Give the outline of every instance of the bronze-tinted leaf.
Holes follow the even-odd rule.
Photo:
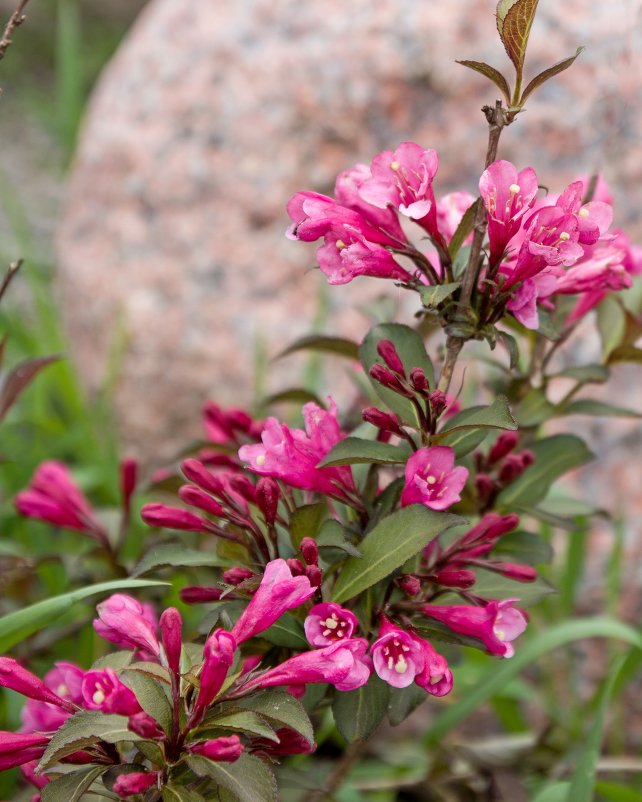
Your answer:
[[[511,100],[510,95],[510,89],[506,78],[495,68],[485,63],[471,60],[457,60],[458,63],[471,69],[489,78],[501,91],[508,105],[510,105]],[[453,255],[451,250],[451,256]]]
[[[532,93],[535,89],[551,78],[569,68],[574,62],[579,55],[585,48],[579,46],[574,56],[566,58],[545,70],[540,73],[531,80],[524,90],[518,104],[522,106],[526,100]]]
[[[497,8],[497,25],[500,37],[508,55],[516,69],[518,76],[521,76],[528,39],[538,4],[538,0],[501,0]]]
[[[19,364],[5,375],[0,378],[0,420],[2,420],[16,400],[20,393],[24,390],[41,369],[61,358],[55,354],[51,356],[37,358],[25,361]]]

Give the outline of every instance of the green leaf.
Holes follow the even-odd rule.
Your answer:
[[[452,270],[454,279],[462,279],[468,265],[469,259],[470,259],[471,245],[464,246],[461,246],[453,260]]]
[[[118,674],[123,683],[132,690],[143,710],[156,720],[166,734],[170,733],[173,719],[172,708],[163,686],[158,680],[143,671],[125,670]]]
[[[541,790],[539,792],[534,798],[532,802],[567,802],[567,796],[570,783],[562,781],[550,784]]]
[[[195,732],[195,740],[201,740],[204,736],[204,731],[216,728],[249,733],[269,740],[278,743],[279,739],[272,728],[263,717],[252,711],[246,710],[240,710],[229,712],[224,711],[214,711],[214,713],[207,716],[200,727]]]
[[[593,799],[597,765],[600,754],[606,715],[618,676],[623,666],[625,658],[620,656],[610,672],[599,695],[597,710],[595,718],[585,738],[580,759],[573,775],[565,802],[574,802],[578,800]]]
[[[367,376],[371,367],[376,363],[383,364],[377,352],[377,346],[380,341],[386,339],[392,341],[408,373],[415,367],[419,367],[423,369],[431,387],[435,386],[433,366],[427,354],[423,341],[417,332],[405,325],[393,323],[377,325],[369,331],[360,349],[360,358]],[[414,408],[409,400],[402,397],[396,393],[374,381],[370,380],[372,386],[379,397],[406,422],[415,425],[417,420]]]
[[[539,534],[521,531],[506,534],[498,539],[492,551],[492,556],[504,561],[524,563],[532,565],[547,564],[551,562],[553,555],[553,550],[551,544]]]
[[[170,783],[165,785],[162,792],[162,798],[163,802],[205,802],[204,798],[199,794],[186,787]]]
[[[461,428],[453,431],[443,432],[443,437],[439,434],[439,440],[432,438],[433,444],[437,444],[446,445],[454,449],[456,458],[461,458],[475,449],[482,444],[489,434],[489,430],[484,428],[468,429]],[[465,411],[470,413],[470,410]]]
[[[450,527],[462,522],[461,518],[452,514],[436,512],[418,504],[413,504],[381,520],[366,536],[359,546],[362,554],[362,558],[350,557],[345,563],[334,588],[333,601],[342,602],[355,596],[359,593],[392,573],[423,548],[436,536]]]
[[[414,683],[404,689],[390,687],[390,695],[387,714],[390,722],[392,726],[396,726],[402,722],[429,697],[427,692]]]
[[[508,55],[515,67],[518,75],[521,77],[528,40],[539,0],[500,0],[497,9],[497,25],[500,37]]]
[[[492,429],[517,430],[517,424],[510,410],[507,399],[503,396],[498,396],[490,406],[479,406],[470,408],[458,414],[448,421],[440,432],[432,438],[432,442],[449,444],[447,434],[464,430]]]
[[[519,582],[490,571],[478,569],[473,592],[485,598],[490,598],[499,600],[513,598],[518,599],[518,605],[528,607],[540,601],[546,596],[557,592],[553,586],[540,576],[534,582]]]
[[[200,777],[208,777],[221,786],[234,794],[238,802],[278,802],[278,791],[273,773],[263,761],[256,757],[243,753],[240,758],[233,763],[217,762],[211,761],[204,757],[196,755],[189,756],[186,761],[191,770]]]
[[[289,613],[285,613],[271,626],[260,634],[260,637],[275,645],[292,649],[309,649],[309,645],[305,637],[302,624]]]
[[[597,322],[602,342],[602,351],[604,356],[609,358],[609,365],[611,362],[611,355],[614,350],[623,343],[626,330],[626,314],[620,303],[613,296],[608,296],[597,306]],[[626,361],[635,361],[626,359]]]
[[[325,335],[319,335],[313,334],[298,339],[284,350],[278,354],[276,358],[278,359],[300,350],[309,350],[329,353],[344,357],[355,361],[359,361],[359,348],[358,344],[348,339]]]
[[[390,694],[390,686],[373,673],[366,685],[353,691],[341,692],[336,693],[332,707],[333,714],[337,728],[344,738],[350,743],[367,739],[372,735],[386,715]]]
[[[609,354],[608,359],[608,363],[609,365],[621,362],[626,362],[638,364],[642,363],[642,349],[636,347],[631,345],[623,345],[614,348]]]
[[[556,407],[547,400],[544,388],[539,387],[535,387],[530,389],[516,407],[515,411],[515,415],[521,427],[537,426],[554,416],[556,411]]]
[[[352,556],[358,557],[362,556],[360,550],[347,539],[346,532],[342,525],[337,520],[328,520],[323,525],[317,539],[317,544],[320,549],[328,548],[341,550]]]
[[[509,354],[509,366],[511,370],[517,368],[519,363],[519,346],[515,337],[507,332],[499,330],[496,331],[499,339],[507,349]]]
[[[132,576],[136,577],[157,569],[167,567],[185,567],[218,566],[228,565],[227,561],[222,560],[215,554],[188,548],[180,544],[161,544],[150,549],[133,569]]]
[[[607,802],[642,802],[642,794],[627,787],[615,783],[600,781],[595,784],[595,791]]]
[[[554,481],[560,476],[572,469],[584,464],[594,457],[581,438],[568,434],[552,435],[536,442],[530,447],[536,459],[517,480],[502,490],[497,499],[497,507],[509,511],[516,506],[532,506],[543,500]]]
[[[98,584],[78,589],[65,594],[49,598],[19,610],[10,613],[0,618],[0,653],[5,653],[15,645],[42,628],[54,622],[71,609],[79,602],[92,596],[108,593],[112,591],[158,586],[168,584],[164,582],[135,579],[121,579]]]
[[[61,356],[53,355],[54,356],[39,357],[23,361],[8,372],[0,372],[0,422],[4,418],[19,396],[42,369],[50,364],[59,360]]]
[[[642,635],[632,627],[608,616],[580,619],[572,619],[550,627],[518,642],[515,655],[509,660],[494,662],[487,671],[466,694],[435,717],[424,738],[424,744],[429,747],[440,741],[453,729],[493,696],[503,689],[526,668],[530,667],[536,660],[548,653],[569,643],[589,638],[611,638],[624,641],[642,650]]]
[[[318,503],[309,504],[296,508],[290,516],[289,525],[290,535],[293,547],[298,549],[302,539],[308,537],[316,538],[318,534],[327,512],[327,502],[320,502]]]
[[[473,70],[483,75],[488,78],[499,88],[503,95],[507,105],[511,104],[511,95],[510,88],[506,79],[497,69],[486,63],[482,62],[467,60],[456,60],[456,62]]]
[[[325,407],[324,402],[314,393],[303,388],[289,388],[287,389],[270,395],[265,397],[261,400],[261,406],[270,406],[279,403],[287,402],[294,403],[301,406],[306,403],[313,402],[321,407]]]
[[[314,742],[314,733],[311,722],[306,711],[301,702],[289,694],[283,691],[268,690],[236,701],[236,705],[245,709],[253,711],[269,721],[276,723],[277,728],[286,727],[300,733],[311,746]]]
[[[642,413],[636,411],[593,399],[578,399],[572,401],[559,410],[558,414],[569,415],[578,414],[608,417],[614,416],[621,417],[642,418]]]
[[[459,289],[461,285],[460,281],[446,284],[423,286],[419,290],[422,303],[426,308],[435,308]]]
[[[609,380],[610,372],[606,366],[599,364],[589,364],[585,365],[571,367],[552,375],[551,378],[562,377],[573,379],[583,384],[588,383],[604,383]]]
[[[118,743],[122,741],[129,742],[141,740],[140,736],[128,729],[128,720],[126,716],[104,714],[99,711],[87,711],[83,710],[69,717],[53,735],[43,755],[38,767],[40,771],[44,770],[67,755],[101,741],[112,744]]]
[[[585,48],[583,47],[578,47],[574,56],[562,60],[541,72],[531,80],[524,90],[518,104],[523,105],[526,100],[534,90],[553,77],[568,69],[573,64],[576,59]]]
[[[538,310],[539,318],[539,327],[536,331],[551,341],[559,340],[561,335],[559,330],[548,313],[541,309]]]
[[[370,440],[350,436],[339,441],[316,467],[331,467],[356,464],[405,464],[411,453],[409,447],[397,446]]]
[[[109,766],[87,766],[64,775],[49,782],[40,792],[42,802],[78,802],[96,779],[108,770]]]

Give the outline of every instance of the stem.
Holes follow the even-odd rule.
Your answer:
[[[323,800],[330,800],[334,792],[339,789],[352,767],[360,757],[364,751],[367,745],[367,740],[362,740],[354,743],[349,746],[324,785],[318,790],[312,793],[308,798],[308,802],[323,802]]]
[[[12,43],[12,37],[14,30],[24,22],[26,18],[24,10],[29,0],[21,0],[21,1],[11,16],[5,27],[2,37],[0,40],[0,60],[5,56],[7,50]]]
[[[23,259],[19,259],[12,263],[11,263],[0,285],[0,300],[8,288],[11,281],[20,268],[23,263]]]

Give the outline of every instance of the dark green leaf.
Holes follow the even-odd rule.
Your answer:
[[[0,618],[0,653],[5,653],[15,645],[45,626],[54,622],[71,609],[79,602],[94,595],[105,594],[113,591],[158,586],[168,584],[158,581],[135,579],[121,579],[98,584],[78,589],[62,595],[49,598],[8,614]]]
[[[554,341],[559,340],[561,335],[559,330],[548,313],[541,309],[538,310],[539,316],[539,327],[537,331],[549,340]]]
[[[464,430],[491,429],[516,430],[517,424],[510,410],[507,399],[503,396],[498,396],[490,406],[479,406],[470,408],[460,413],[449,420],[444,427],[432,440],[435,443],[449,444],[447,434]]]
[[[290,517],[289,524],[289,528],[292,545],[298,549],[302,539],[306,537],[316,538],[318,534],[327,512],[327,505],[325,501],[317,503],[304,505],[294,510]]]
[[[432,364],[428,356],[422,339],[414,330],[404,325],[394,323],[390,324],[380,324],[369,331],[360,349],[360,358],[367,376],[371,367],[376,363],[383,364],[377,352],[377,346],[380,341],[386,339],[392,341],[408,373],[415,367],[419,367],[423,369],[430,385],[434,388],[434,374]],[[371,380],[371,384],[379,397],[407,423],[416,424],[416,416],[414,408],[409,400]]]
[[[301,405],[312,402],[323,408],[325,404],[316,394],[303,388],[290,388],[270,395],[262,399],[261,406],[270,406],[278,403],[289,402]]]
[[[309,645],[305,637],[302,624],[289,613],[285,613],[270,627],[261,633],[260,637],[269,642],[282,647],[293,649],[309,649]]]
[[[532,582],[517,582],[494,572],[477,569],[477,579],[472,592],[484,598],[500,600],[514,598],[519,600],[518,605],[525,607],[531,606],[547,596],[557,592],[553,586],[541,577]]]
[[[218,784],[234,794],[238,802],[278,802],[278,791],[274,776],[266,764],[258,758],[244,753],[239,759],[232,763],[216,762],[211,761],[204,757],[193,755],[187,758],[187,764],[194,773],[201,777],[208,777]]]
[[[329,353],[348,358],[355,361],[359,360],[359,348],[358,344],[348,339],[325,335],[315,335],[314,334],[300,338],[277,355],[277,359],[301,350],[309,350]]]
[[[518,75],[521,75],[530,32],[539,0],[500,0],[497,9],[497,24],[500,37],[508,55],[515,67]]]
[[[125,685],[129,687],[134,693],[144,711],[157,721],[166,734],[170,734],[172,723],[172,708],[163,684],[149,674],[140,671],[126,670],[120,673],[119,677]]]
[[[452,267],[453,277],[457,280],[462,279],[468,265],[470,257],[471,245],[468,245],[460,247],[455,257],[454,258]]]
[[[238,700],[235,704],[245,709],[253,711],[277,725],[275,728],[286,727],[298,732],[307,740],[311,746],[314,742],[314,732],[309,717],[300,701],[284,691],[276,690],[267,690],[252,696]]]
[[[492,556],[503,561],[526,563],[531,565],[546,564],[551,562],[553,555],[552,545],[539,534],[521,531],[506,534],[499,538],[492,551]]]
[[[338,442],[316,467],[330,467],[357,464],[405,464],[411,453],[408,446],[404,445],[397,446],[356,437],[346,437]]]
[[[511,370],[517,368],[519,363],[519,348],[518,343],[515,337],[507,332],[499,330],[497,330],[498,337],[508,350],[509,354],[509,366]]]
[[[68,718],[53,735],[39,764],[39,770],[44,770],[62,758],[74,752],[101,741],[113,744],[123,741],[130,742],[140,740],[140,736],[128,730],[128,718],[120,715],[107,715],[97,711],[87,711],[83,710]]]
[[[559,414],[568,415],[579,414],[586,415],[610,417],[612,416],[638,418],[642,417],[642,413],[593,399],[578,399],[572,401],[559,410]]]
[[[215,554],[188,548],[180,544],[162,544],[151,548],[142,558],[132,571],[132,576],[137,577],[160,568],[171,567],[223,566],[227,566],[228,562],[221,559]]]
[[[519,104],[523,105],[525,101],[536,88],[554,76],[559,74],[569,68],[574,62],[579,55],[585,48],[579,46],[574,56],[563,59],[540,73],[532,79],[523,91]]]
[[[360,550],[349,541],[346,535],[346,532],[340,523],[335,520],[329,520],[324,523],[317,539],[317,544],[320,549],[339,549],[350,555],[357,557],[361,556]]]
[[[233,712],[217,711],[207,716],[200,727],[195,732],[196,739],[201,740],[204,736],[205,729],[209,732],[212,728],[216,728],[249,733],[278,743],[279,739],[276,735],[273,728],[268,724],[265,719],[254,712],[249,710],[238,710]]]
[[[362,554],[362,558],[350,557],[345,563],[333,591],[333,600],[338,603],[349,599],[391,574],[424,547],[441,532],[461,522],[461,518],[452,514],[436,512],[418,504],[413,504],[381,520],[366,536],[359,546]]]
[[[582,383],[604,383],[609,379],[610,371],[604,365],[596,364],[588,364],[586,365],[576,366],[565,369],[554,375],[550,378],[561,377],[570,378]]]
[[[102,775],[109,768],[106,766],[86,766],[57,778],[48,783],[41,791],[41,802],[78,802],[96,779]]]
[[[535,461],[517,480],[500,492],[496,505],[501,509],[509,511],[516,506],[533,506],[544,499],[550,487],[557,478],[570,470],[588,462],[593,456],[583,441],[574,435],[563,434],[551,436],[535,442],[531,448],[535,456]]]
[[[611,296],[607,296],[597,307],[597,321],[602,343],[602,350],[605,357],[609,357],[609,365],[611,362],[612,352],[616,349],[623,343],[626,331],[626,314],[622,306],[617,299]],[[618,359],[614,361],[635,361],[634,359],[628,360]]]
[[[390,686],[373,673],[367,684],[356,690],[345,692],[337,691],[333,704],[332,709],[336,725],[343,737],[350,743],[366,739],[374,733],[386,714],[390,695]]]
[[[480,199],[474,201],[464,214],[453,235],[448,247],[451,258],[455,260],[459,252],[468,236],[472,231],[477,210]],[[459,62],[461,63],[470,66],[468,62]]]
[[[170,783],[163,787],[162,798],[163,802],[205,802],[203,797],[190,789],[182,786]]]
[[[404,689],[394,688],[390,687],[390,695],[387,714],[390,722],[394,727],[402,722],[429,697],[427,692],[414,683]]]
[[[515,408],[515,415],[521,427],[537,426],[553,417],[556,411],[556,407],[547,400],[544,388],[540,387],[532,387]]]
[[[433,442],[453,448],[456,457],[460,458],[471,452],[482,444],[489,434],[489,430],[484,428],[470,429],[462,429],[444,432],[438,441],[433,438]]]
[[[503,95],[508,106],[511,103],[510,90],[507,80],[497,69],[483,62],[472,61],[468,60],[456,60],[456,62],[486,76],[499,88]]]
[[[425,286],[420,287],[420,295],[423,305],[428,308],[435,308],[459,289],[461,285],[460,281],[446,284]]]

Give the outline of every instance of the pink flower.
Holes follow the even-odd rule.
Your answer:
[[[441,606],[435,605],[425,605],[422,609],[423,614],[442,622],[455,632],[481,640],[489,653],[509,658],[514,655],[514,649],[511,642],[524,632],[528,623],[523,613],[512,604],[518,599],[509,599],[502,601],[492,601],[481,607],[462,605]]]
[[[240,460],[249,464],[250,469],[260,474],[280,479],[292,486],[336,496],[344,495],[344,489],[354,492],[355,486],[350,467],[330,468],[317,468],[318,463],[324,458],[334,445],[345,436],[339,425],[336,406],[330,398],[329,410],[325,410],[311,402],[302,407],[306,430],[291,429],[274,418],[268,418],[262,434],[262,443],[257,445],[245,445],[239,451]]]
[[[435,510],[444,510],[460,500],[460,493],[466,482],[469,471],[463,466],[454,467],[455,454],[452,448],[445,445],[419,449],[408,459],[405,472],[406,483],[401,497],[402,506],[419,503]]]
[[[600,201],[592,201],[582,205],[582,199],[585,191],[583,181],[575,181],[569,185],[556,202],[556,206],[574,215],[578,223],[579,237],[579,242],[583,244],[594,244],[610,227],[613,217],[613,211],[610,204]]]
[[[226,678],[228,671],[234,660],[234,656],[237,647],[237,643],[233,635],[221,629],[217,629],[207,640],[203,648],[204,660],[200,678],[200,687],[196,703],[191,717],[192,725],[196,724],[202,716],[205,710],[217,696]]]
[[[376,207],[383,209],[389,206],[398,209],[400,213],[414,220],[431,232],[436,233],[436,211],[432,182],[438,170],[438,158],[435,150],[424,150],[419,144],[404,142],[399,145],[395,151],[384,151],[374,158],[371,165],[372,177],[364,181],[359,191],[361,198]]]
[[[287,610],[300,606],[312,596],[316,590],[305,575],[293,577],[292,572],[284,559],[277,559],[268,563],[259,587],[233,628],[232,633],[237,643],[240,644],[271,626]]]
[[[415,676],[415,683],[424,689],[431,695],[439,697],[445,696],[452,690],[453,684],[453,677],[445,658],[436,652],[429,642],[413,634],[416,643],[418,643],[423,652],[424,660],[424,669]]]
[[[335,227],[325,235],[323,245],[318,248],[316,254],[320,269],[326,276],[330,285],[338,285],[348,283],[358,276],[365,276],[409,282],[413,276],[399,264],[388,250],[380,245],[369,241],[363,231],[351,226]]]
[[[209,532],[216,531],[211,523],[187,510],[158,503],[151,503],[143,506],[141,510],[141,518],[148,525],[154,527],[162,527],[184,531],[199,532]],[[190,498],[188,503],[194,504],[194,499]],[[198,503],[194,505],[203,508]],[[217,513],[210,509],[206,511]]]
[[[488,233],[490,245],[490,265],[495,264],[501,257],[507,245],[521,227],[523,217],[535,201],[538,190],[537,178],[533,169],[529,167],[518,172],[514,165],[507,161],[499,160],[492,163],[483,173],[479,182],[479,189],[488,217]]]
[[[162,614],[159,622],[163,648],[168,667],[177,676],[180,672],[180,661],[182,641],[181,637],[182,619],[177,609],[173,608],[168,608]]]
[[[129,649],[139,649],[152,655],[157,659],[160,654],[160,646],[156,634],[156,620],[150,607],[142,604],[129,595],[118,593],[97,605],[97,610],[99,618],[94,620],[93,625],[99,636],[119,646]]]
[[[76,708],[73,704],[52,691],[43,681],[24,668],[13,658],[5,657],[0,657],[0,687],[6,687],[30,699],[48,703],[59,707],[68,712],[74,712]]]
[[[375,671],[379,677],[392,686],[398,688],[407,688],[424,669],[425,660],[422,648],[408,632],[389,624],[382,628],[383,634],[374,643],[371,648],[371,653]]]
[[[131,772],[120,774],[117,778],[113,786],[113,791],[121,798],[125,798],[142,793],[158,782],[159,772]]]
[[[251,416],[243,410],[238,408],[224,409],[210,400],[203,407],[203,423],[208,440],[213,443],[224,445],[238,443],[240,434],[253,439],[257,439],[263,424],[253,420]]]
[[[201,755],[213,761],[220,762],[233,762],[237,760],[245,750],[237,734],[230,736],[224,736],[201,743],[195,744],[189,746],[190,751],[195,754]]]
[[[69,716],[73,707],[67,710],[53,704],[31,698],[27,700],[21,712],[22,732],[50,732],[58,729]],[[82,704],[82,695],[81,688],[84,671],[73,663],[58,661],[50,671],[43,678],[44,684],[62,699],[77,705]]]
[[[158,740],[164,738],[165,734],[156,721],[150,715],[142,711],[129,716],[128,729],[137,734],[146,740]]]
[[[316,749],[316,744],[308,741],[303,735],[289,728],[281,728],[276,730],[276,734],[279,739],[278,743],[265,739],[255,739],[252,744],[253,751],[275,756],[283,756],[293,754],[312,754]]]
[[[82,684],[82,691],[84,706],[90,710],[99,710],[105,713],[129,716],[139,714],[142,709],[133,692],[121,682],[115,672],[110,668],[99,670],[90,670],[85,674]]]
[[[311,683],[331,683],[339,690],[353,690],[367,683],[372,670],[370,659],[366,656],[367,640],[359,638],[353,638],[316,650],[302,653],[267,671],[263,674],[255,677],[243,686],[244,691],[276,686],[303,685]]]
[[[359,193],[364,183],[372,178],[370,167],[364,164],[357,164],[354,168],[344,171],[338,175],[335,186],[335,196],[340,205],[360,213],[370,224],[388,233],[401,243],[405,242],[406,238],[400,225],[396,214],[390,207],[380,208],[364,201]]]
[[[475,198],[469,193],[464,191],[456,191],[443,196],[437,202],[436,206],[437,224],[440,232],[447,240],[451,239],[458,227],[465,213],[471,205],[475,202]],[[467,243],[472,239],[472,231],[464,242]]]
[[[41,757],[50,739],[50,736],[35,734],[23,734],[4,731],[0,731],[0,771],[18,766]]]
[[[304,622],[304,627],[307,639],[312,646],[323,647],[339,641],[351,638],[353,633],[358,626],[358,620],[352,612],[335,603],[318,603],[310,611]]]
[[[99,538],[106,537],[104,529],[96,519],[94,511],[86,498],[74,482],[68,469],[64,464],[54,461],[46,461],[38,467],[27,490],[22,491],[16,496],[15,505],[20,514],[69,529],[83,532]]]

